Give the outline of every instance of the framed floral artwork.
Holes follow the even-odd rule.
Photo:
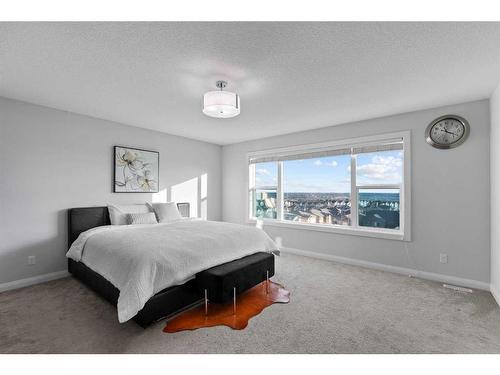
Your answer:
[[[125,192],[146,193],[144,192],[154,193],[158,193],[159,179],[159,152],[120,146],[114,146],[114,192],[120,193]]]

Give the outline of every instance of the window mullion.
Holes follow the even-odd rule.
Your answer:
[[[249,212],[247,216],[247,217],[254,218],[255,216],[255,196],[256,192],[255,181],[255,164],[249,164],[248,187],[249,197],[248,208]]]
[[[283,182],[283,161],[279,161],[278,163],[277,184],[277,203],[276,201],[277,209],[277,220],[283,220],[283,207],[284,203]]]
[[[351,153],[351,193],[350,191],[351,199],[351,227],[358,227],[358,216],[357,197],[356,174],[356,155]]]

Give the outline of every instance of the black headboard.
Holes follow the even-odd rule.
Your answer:
[[[98,226],[110,225],[110,221],[109,216],[108,209],[105,205],[104,207],[95,207],[73,208],[68,210],[68,246],[70,246],[78,237],[80,233]]]
[[[107,206],[101,207],[94,207],[72,208],[68,210],[68,248],[75,241],[82,232],[99,226],[110,225],[109,215]],[[183,217],[189,217],[189,203],[178,203],[177,205]]]

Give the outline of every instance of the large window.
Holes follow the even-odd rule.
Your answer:
[[[409,188],[404,189],[410,174],[405,178],[405,157],[409,158],[409,133],[399,133],[396,137],[372,137],[366,140],[355,139],[329,145],[325,144],[297,147],[249,154],[249,219],[261,219],[271,224],[290,225],[297,224],[306,227],[329,228],[342,231],[355,232],[365,235],[372,233],[384,233],[389,238],[406,239],[404,228],[405,216],[405,200],[409,204]]]

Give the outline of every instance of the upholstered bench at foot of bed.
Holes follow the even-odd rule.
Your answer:
[[[231,262],[216,266],[201,272],[196,275],[196,283],[200,292],[203,293],[207,289],[208,298],[211,302],[220,303],[224,303],[233,300],[234,287],[236,289],[236,293],[239,294],[255,286],[265,280],[273,276],[275,272],[274,255],[266,252],[259,252]]]

